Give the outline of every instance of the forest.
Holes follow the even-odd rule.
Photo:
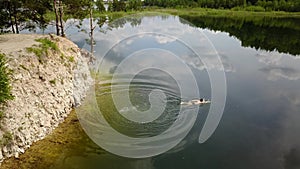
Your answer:
[[[232,11],[240,10],[249,11],[280,11],[295,12],[300,11],[300,0],[143,0],[145,1],[139,0],[113,0],[108,2],[108,11],[105,11],[104,2],[100,0],[95,1],[91,0],[0,0],[0,33],[10,32],[15,33],[19,33],[19,30],[29,26],[23,23],[27,21],[33,22],[37,24],[41,27],[45,26],[48,23],[55,18],[57,24],[67,17],[79,18],[83,18],[87,17],[93,13],[115,12],[120,11],[128,12],[129,11],[139,11],[147,9],[148,11],[157,8],[168,8],[172,9],[189,8],[196,8],[194,7],[203,8],[228,9]],[[54,17],[48,17],[54,15]]]
[[[275,10],[295,12],[296,11],[300,11],[300,1],[298,0],[166,0],[145,0],[144,3],[145,6],[149,6],[170,7],[199,7],[208,8],[227,9],[231,9],[233,8],[238,9],[242,9],[256,11],[271,11]]]

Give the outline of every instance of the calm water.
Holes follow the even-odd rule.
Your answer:
[[[131,168],[144,169],[148,168],[163,169],[198,169],[202,168],[211,169],[294,169],[300,168],[300,52],[300,19],[287,19],[237,20],[222,18],[204,18],[188,16],[182,16],[193,24],[190,24],[176,16],[163,16],[153,15],[147,16],[123,19],[112,23],[99,23],[95,33],[95,54],[99,62],[97,69],[101,74],[100,81],[95,87],[95,102],[106,120],[114,130],[133,138],[140,138],[151,137],[161,134],[175,124],[181,111],[187,114],[192,110],[197,109],[197,115],[193,116],[195,123],[190,131],[184,139],[168,152],[152,157],[139,159],[122,157],[109,153],[94,145],[92,149],[98,149],[102,153],[95,153],[89,149],[93,143],[89,140],[71,148],[66,148],[66,152],[53,164],[52,168],[95,168],[110,169],[114,168],[127,169]],[[203,68],[203,64],[188,46],[176,38],[162,35],[171,32],[185,40],[193,40],[198,37],[207,39],[202,43],[191,45],[201,48],[203,58],[215,57],[208,53],[214,49],[207,43],[209,39],[221,57],[226,76],[227,88],[226,102],[223,116],[218,127],[211,137],[203,144],[198,144],[198,138],[208,113],[210,105],[206,105],[199,107],[187,107],[180,109],[180,101],[192,99],[200,93],[201,97],[211,99],[211,86],[207,70]],[[133,53],[145,48],[158,49],[151,60],[149,53],[141,53],[134,62],[128,63],[127,68],[142,67],[148,64],[155,63],[176,74],[176,78],[168,72],[155,69],[144,70],[132,77],[132,72],[123,72],[117,67]],[[75,20],[68,20],[67,36],[81,47],[89,49],[88,36],[88,20],[79,21]],[[156,119],[151,122],[139,123],[133,121],[139,120],[137,114],[132,114],[133,110],[146,111],[151,108],[150,102],[159,105],[162,101],[167,106],[161,115],[142,114],[149,119]],[[164,56],[165,51],[171,51],[188,66],[191,72],[184,72],[175,61],[166,56],[164,60],[157,61],[157,56]],[[117,112],[112,100],[112,89],[115,89],[116,99],[121,99],[128,92],[132,106],[126,106],[126,102],[122,103]],[[187,88],[184,95],[180,95],[180,86],[178,80],[186,82]],[[187,76],[191,74],[195,77],[198,91],[195,91]],[[72,156],[72,152],[78,152],[77,147],[83,150],[84,156]],[[188,125],[184,123],[170,133],[183,133],[180,127]],[[210,70],[219,70],[219,65],[207,65]],[[55,31],[52,26],[48,26],[44,33]],[[119,73],[112,82],[113,73]],[[152,92],[158,89],[166,94]],[[99,131],[106,132],[106,128],[102,127]],[[166,141],[161,141],[162,145],[167,145]],[[153,112],[160,111],[154,107]],[[147,63],[139,65],[143,60]],[[127,148],[131,146],[124,143]],[[22,32],[27,33],[28,29]],[[129,88],[125,87],[130,84]]]

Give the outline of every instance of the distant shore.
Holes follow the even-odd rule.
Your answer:
[[[116,18],[134,14],[140,14],[148,12],[161,13],[165,13],[175,15],[189,15],[202,16],[223,17],[287,17],[300,18],[300,12],[296,12],[274,11],[266,11],[260,12],[252,11],[238,10],[222,9],[200,8],[182,8],[178,9],[168,8],[145,8],[144,10],[138,11],[131,11],[123,12],[125,11],[117,12],[106,12],[102,13],[98,12],[94,12],[94,18],[106,16],[116,17]],[[52,15],[47,15],[50,16]]]

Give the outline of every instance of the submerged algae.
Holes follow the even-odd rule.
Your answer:
[[[65,168],[64,163],[68,157],[80,156],[84,156],[92,151],[98,154],[105,151],[101,149],[88,138],[84,131],[81,127],[76,115],[76,111],[72,111],[63,123],[62,123],[49,135],[44,139],[33,144],[24,154],[20,155],[18,159],[13,157],[4,161],[1,166],[2,169],[26,169],[31,168],[40,169],[51,168],[55,169],[60,168]]]

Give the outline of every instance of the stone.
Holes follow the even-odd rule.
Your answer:
[[[19,157],[19,153],[17,152],[16,151],[14,156],[17,160]]]

